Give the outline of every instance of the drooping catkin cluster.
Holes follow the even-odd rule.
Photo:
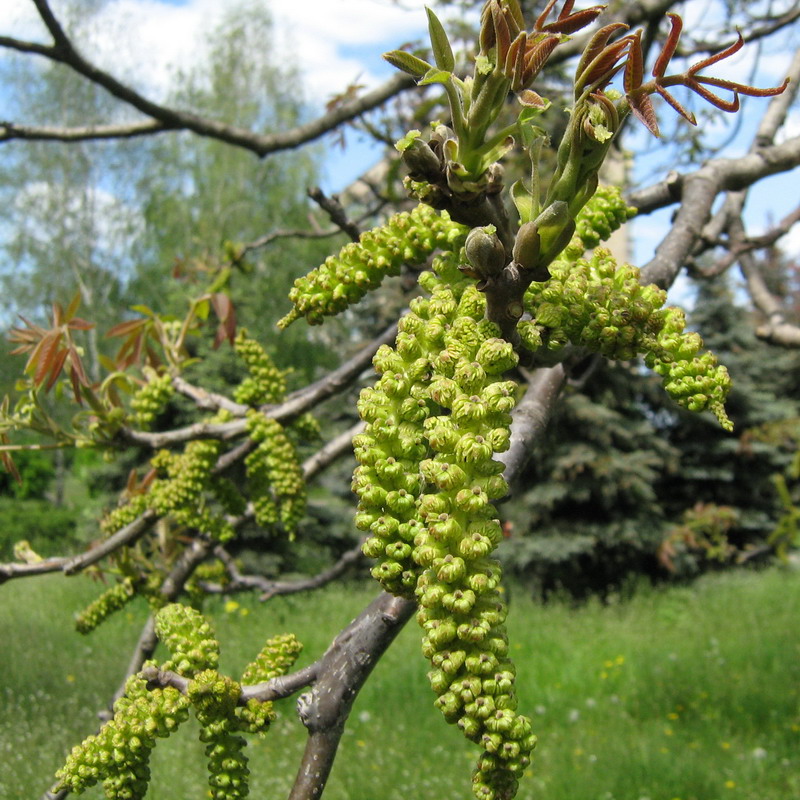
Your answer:
[[[538,340],[552,350],[569,343],[588,348],[610,359],[628,360],[643,354],[647,365],[663,377],[666,391],[681,405],[693,411],[711,410],[726,431],[733,428],[723,408],[731,383],[727,371],[710,352],[700,353],[703,343],[699,334],[685,331],[685,317],[679,309],[662,307],[667,294],[653,285],[641,286],[639,269],[630,265],[618,263],[607,249],[597,248],[589,259],[558,260],[550,266],[551,278],[547,283],[533,283],[525,296],[526,309],[534,319],[522,325],[523,340],[527,343]]]
[[[136,595],[137,590],[134,582],[131,577],[127,577],[109,588],[87,606],[75,619],[75,627],[79,633],[88,634],[115,612],[121,609],[131,601]]]
[[[320,324],[325,316],[334,315],[362,299],[367,292],[378,287],[385,277],[399,274],[403,264],[420,265],[437,249],[459,249],[468,231],[465,227],[450,220],[446,212],[438,212],[426,205],[419,205],[410,212],[403,212],[393,216],[383,225],[361,235],[358,242],[346,245],[338,255],[329,257],[322,265],[303,277],[297,279],[289,297],[295,308],[278,323],[283,328],[303,316],[311,324]]]
[[[260,343],[248,337],[245,329],[239,329],[234,344],[237,355],[243,360],[250,374],[244,378],[234,392],[234,401],[253,406],[281,401],[286,395],[286,382],[284,373],[277,368]]]
[[[212,506],[213,497],[210,492],[211,486],[211,474],[220,452],[221,444],[214,440],[197,440],[187,443],[183,453],[177,454],[164,450],[158,452],[150,462],[160,476],[155,480],[146,496],[148,507],[161,516],[170,515],[178,524],[195,529],[219,541],[226,541],[233,537],[234,531],[222,513]]]
[[[373,572],[388,590],[407,595],[413,589],[420,603],[418,620],[424,630],[423,651],[433,664],[430,681],[439,697],[436,704],[450,723],[457,723],[467,737],[485,748],[473,777],[475,796],[488,800],[512,797],[535,742],[527,718],[517,715],[514,678],[504,626],[505,608],[499,595],[500,567],[490,556],[502,537],[493,502],[507,493],[501,465],[492,457],[507,448],[516,384],[501,377],[517,360],[511,344],[497,337],[497,327],[484,319],[486,301],[473,285],[458,284],[455,290],[427,272],[420,280],[432,297],[416,299],[401,322],[395,348],[383,347],[373,360],[380,378],[374,387],[363,391],[358,406],[368,429],[354,441],[358,463],[353,485],[360,499],[357,525],[370,532],[364,551],[379,561]],[[446,259],[438,265],[443,273],[453,265]]]
[[[134,395],[131,401],[131,408],[133,412],[133,423],[142,430],[148,430],[155,419],[163,410],[174,394],[171,375],[166,372],[159,375],[152,367],[145,366],[143,371],[147,380]]]
[[[141,800],[146,794],[150,776],[149,759],[157,738],[169,737],[188,716],[189,700],[172,687],[148,690],[145,681],[134,675],[127,681],[124,695],[114,703],[114,718],[104,725],[99,732],[73,748],[64,765],[56,774],[58,788],[79,794],[102,779],[105,796],[111,800]]]
[[[235,715],[240,689],[239,684],[216,671],[219,659],[219,646],[210,623],[196,610],[179,604],[170,604],[159,611],[156,620],[156,631],[160,639],[170,650],[171,658],[161,667],[193,679],[189,685],[188,698],[201,725],[200,738],[206,745],[206,755],[208,759],[210,795],[215,800],[238,800],[248,793],[246,757],[243,752],[245,741],[234,734],[237,728]]]
[[[198,672],[217,667],[219,659],[219,645],[211,625],[197,610],[177,603],[172,603],[161,609],[156,616],[156,632],[159,639],[170,651],[171,658],[161,666],[165,670],[171,670],[185,677],[191,677]]]
[[[412,301],[411,310],[400,320],[395,349],[385,345],[379,348],[372,363],[381,377],[374,386],[363,390],[358,402],[359,413],[367,425],[365,432],[354,438],[354,451],[359,464],[354,473],[352,489],[360,497],[355,526],[371,534],[363,546],[364,554],[379,561],[371,573],[389,592],[411,597],[415,591],[419,568],[411,557],[414,541],[421,527],[416,506],[423,487],[419,464],[430,453],[424,438],[424,420],[440,409],[429,393],[433,358],[437,355],[445,329],[453,319],[457,306],[453,293],[442,285],[440,295],[434,302],[420,298]],[[434,260],[438,272],[454,272],[461,289],[466,285],[455,267],[453,254],[449,253]]]
[[[239,800],[249,794],[247,758],[244,752],[246,742],[243,737],[236,735],[239,727],[235,713],[240,693],[240,684],[212,669],[208,669],[196,674],[189,685],[189,697],[200,725],[200,740],[206,744],[205,753],[208,759],[210,797],[214,800]]]
[[[258,445],[245,457],[245,462],[251,499],[257,523],[264,527],[271,527],[280,521],[286,531],[292,534],[305,513],[306,501],[305,481],[302,468],[295,448],[280,423],[252,409],[247,414],[249,436]]]

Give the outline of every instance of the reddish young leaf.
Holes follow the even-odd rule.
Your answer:
[[[691,124],[696,125],[697,123],[695,115],[684,107],[674,96],[661,86],[657,84],[656,86],[656,90],[661,97],[679,114]]]
[[[82,395],[80,381],[76,371],[72,366],[69,374],[73,392],[76,402],[80,405],[82,405]]]
[[[56,302],[52,304],[53,316],[53,327],[60,327],[63,323],[63,311],[60,303]]]
[[[13,478],[18,484],[22,484],[21,476],[11,455],[8,451],[0,452],[0,458],[7,472],[11,474]],[[8,443],[7,437],[3,436],[0,440],[4,444]]]
[[[554,50],[560,42],[559,36],[549,35],[544,38],[537,41],[528,48],[525,59],[522,87],[528,87],[536,77]]]
[[[540,15],[537,19],[532,30],[541,30],[556,3],[556,0],[548,0],[548,2]],[[570,7],[574,4],[574,0],[567,0]]]
[[[504,65],[503,72],[506,77],[513,81],[515,75],[521,76],[524,64],[525,54],[525,47],[527,39],[525,32],[521,32],[511,44],[508,51]]]
[[[67,322],[67,328],[71,329],[80,330],[89,330],[95,328],[95,323],[90,322],[81,318],[75,317]]]
[[[69,356],[71,367],[71,371],[75,373],[81,385],[89,387],[90,383],[86,374],[78,352],[75,346],[71,345],[69,348]]]
[[[584,50],[576,68],[576,83],[579,81],[588,68],[604,50],[612,36],[616,33],[623,30],[628,30],[629,26],[623,23],[613,23],[598,30],[590,40]]]
[[[636,95],[632,98],[628,98],[629,103],[634,114],[654,136],[659,137],[660,132],[655,112],[651,98],[647,93],[643,92]]]
[[[598,5],[577,12],[566,17],[560,16],[558,20],[543,26],[541,30],[564,35],[569,35],[578,31],[591,24],[603,11],[606,7]]]
[[[641,86],[643,77],[643,56],[641,42],[641,36],[642,32],[639,28],[630,38],[628,57],[626,61],[623,79],[624,90],[627,96]]]
[[[226,338],[232,345],[235,338],[236,328],[236,319],[234,307],[228,295],[221,293],[216,293],[209,296],[215,312],[220,321],[216,334],[213,346],[215,350]]]
[[[738,93],[734,92],[732,100],[726,100],[716,95],[695,80],[687,80],[685,85],[696,93],[705,100],[721,110],[731,113],[737,112],[740,107],[740,103]]]
[[[737,31],[738,40],[728,47],[718,53],[708,57],[698,62],[690,67],[687,72],[688,76],[692,76],[706,67],[710,66],[738,52],[744,45],[744,40],[741,33]]]
[[[26,372],[33,372],[33,378],[34,384],[38,386],[42,384],[45,376],[48,372],[55,357],[61,341],[62,332],[58,330],[54,330],[47,333],[40,341],[32,352],[25,369]]]
[[[511,43],[511,33],[504,15],[498,4],[492,4],[492,17],[495,33],[496,58],[498,64],[504,64],[507,53]]]
[[[628,36],[623,38],[609,45],[603,50],[596,57],[576,79],[575,84],[576,99],[588,88],[594,91],[602,88],[608,84],[624,65],[626,62],[620,60],[628,47]]]
[[[657,78],[663,77],[665,71],[677,47],[683,25],[682,19],[678,14],[672,13],[666,14],[670,19],[671,25],[671,29],[668,35],[661,53],[655,63],[652,71],[652,75]]]
[[[73,318],[77,311],[80,305],[81,299],[80,291],[76,291],[69,304],[65,313],[65,318],[68,322]]]
[[[60,375],[68,353],[67,348],[60,348],[57,353],[53,361],[50,371],[50,375],[45,386],[45,391],[48,392],[56,382]]]
[[[140,317],[139,319],[131,320],[119,323],[107,331],[105,335],[108,338],[123,336],[127,335],[133,331],[148,323],[149,320]]]
[[[731,91],[749,96],[760,97],[774,96],[782,93],[787,87],[790,81],[788,76],[780,86],[776,87],[764,88],[764,89],[709,76],[695,76],[695,82],[716,87],[727,89]]]

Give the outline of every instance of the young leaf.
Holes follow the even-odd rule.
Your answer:
[[[455,61],[451,46],[446,33],[441,23],[432,10],[426,7],[426,11],[428,18],[428,24],[430,38],[433,52],[436,64],[440,69],[448,72],[452,72],[455,66]]]
[[[418,78],[424,76],[432,67],[432,65],[408,52],[400,50],[395,50],[382,54],[384,59],[398,69],[411,75]]]
[[[419,80],[419,85],[428,85],[436,83],[444,84],[452,79],[452,72],[442,70],[434,67],[429,70],[422,79]]]
[[[534,202],[531,193],[525,186],[521,178],[512,185],[510,190],[512,199],[517,209],[522,224],[532,221],[534,213]]]

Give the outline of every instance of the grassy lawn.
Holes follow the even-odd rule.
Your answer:
[[[689,587],[642,591],[632,600],[604,606],[536,605],[515,590],[509,623],[513,654],[519,669],[520,708],[531,715],[540,740],[532,773],[520,788],[520,800],[795,800],[800,790],[800,574],[775,569],[766,573],[716,575]],[[72,632],[72,615],[101,590],[88,579],[52,577],[6,583],[0,590],[0,799],[40,798],[68,749],[96,728],[96,714],[117,686],[147,609],[137,601],[87,638]],[[470,796],[469,777],[477,749],[440,718],[425,678],[426,663],[419,653],[419,633],[412,621],[379,665],[356,703],[326,795],[327,800],[465,800]],[[369,586],[362,588],[331,587],[312,595],[277,599],[262,606],[249,597],[209,602],[207,613],[214,620],[222,648],[221,668],[236,677],[269,635],[293,630],[306,645],[301,664],[316,659],[330,640],[377,592]],[[279,718],[266,738],[250,742],[251,796],[265,799],[286,797],[305,739],[291,701],[279,707]],[[153,758],[154,780],[147,800],[184,800],[207,797],[203,749],[189,723],[175,737],[158,745]],[[103,795],[98,786],[84,796],[96,800]]]

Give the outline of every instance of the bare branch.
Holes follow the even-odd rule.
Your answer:
[[[504,476],[510,486],[521,473],[524,466],[532,455],[534,442],[544,433],[567,375],[565,368],[560,364],[554,367],[537,369],[529,378],[528,385],[524,396],[513,411],[513,422],[511,430],[511,441],[509,449],[497,457],[505,466]]]
[[[318,187],[314,187],[308,190],[308,196],[316,202],[328,215],[333,223],[354,242],[359,241],[360,231],[358,226],[348,219],[343,207],[339,201],[338,197],[329,197]]]
[[[20,564],[16,563],[0,564],[0,584],[11,578],[24,577],[61,571],[67,575],[72,575],[99,561],[121,547],[131,545],[149,530],[158,518],[155,512],[147,510],[136,519],[116,532],[111,536],[78,556],[53,558],[30,564]]]
[[[397,74],[375,89],[341,105],[314,120],[289,130],[268,134],[262,134],[192,113],[165,106],[152,101],[86,59],[79,53],[51,10],[47,0],[33,0],[55,42],[50,46],[27,42],[9,37],[0,37],[0,47],[42,56],[61,63],[107,91],[114,97],[150,118],[148,122],[133,123],[120,127],[120,136],[127,137],[166,131],[185,130],[251,151],[261,158],[278,151],[297,148],[381,105],[394,96],[414,85],[413,78],[404,74]],[[93,138],[86,127],[77,128],[74,136],[64,129],[52,129],[6,123],[0,130],[7,132],[0,139],[21,138],[10,136],[9,132],[26,130],[28,138],[74,141]],[[113,132],[109,126],[100,126],[98,138],[111,138]]]
[[[347,551],[330,567],[311,577],[290,581],[280,581],[272,580],[260,575],[250,575],[241,573],[230,555],[222,548],[215,548],[215,554],[224,562],[231,581],[223,585],[204,582],[200,583],[203,590],[213,594],[226,594],[244,591],[260,590],[262,593],[259,599],[263,602],[280,595],[300,593],[323,587],[339,577],[362,559],[361,542]]]
[[[359,422],[332,439],[313,455],[303,462],[303,473],[307,480],[314,475],[321,471],[336,460],[345,452],[352,449],[352,438],[364,430],[364,422]]]
[[[314,800],[321,796],[331,770],[341,736],[355,698],[377,662],[413,613],[416,605],[413,601],[383,593],[338,635],[319,663],[318,678],[312,689],[298,699],[298,714],[310,733],[297,776],[288,800]]]
[[[35,126],[18,124],[8,121],[0,122],[0,142],[13,140],[73,142],[114,139],[126,139],[157,134],[171,129],[159,122],[153,121],[115,125],[94,125],[79,127]]]
[[[238,417],[244,417],[249,407],[247,405],[234,402],[224,395],[208,391],[200,387],[195,386],[187,381],[181,376],[176,376],[172,378],[172,386],[179,392],[190,398],[199,409],[215,411],[222,409],[226,410]]]
[[[393,341],[397,331],[397,324],[392,324],[378,337],[364,347],[350,359],[320,380],[289,395],[282,404],[262,406],[260,410],[266,415],[280,422],[291,421],[328,398],[347,388],[370,364],[375,353],[381,345]],[[209,438],[227,441],[243,435],[247,429],[247,419],[238,419],[223,423],[198,422],[183,428],[162,432],[146,432],[123,427],[119,434],[122,440],[156,449],[195,439]],[[248,407],[233,403],[222,396],[206,392],[185,382],[179,381],[178,386],[189,396],[193,396],[203,408],[227,407],[235,413]]]

